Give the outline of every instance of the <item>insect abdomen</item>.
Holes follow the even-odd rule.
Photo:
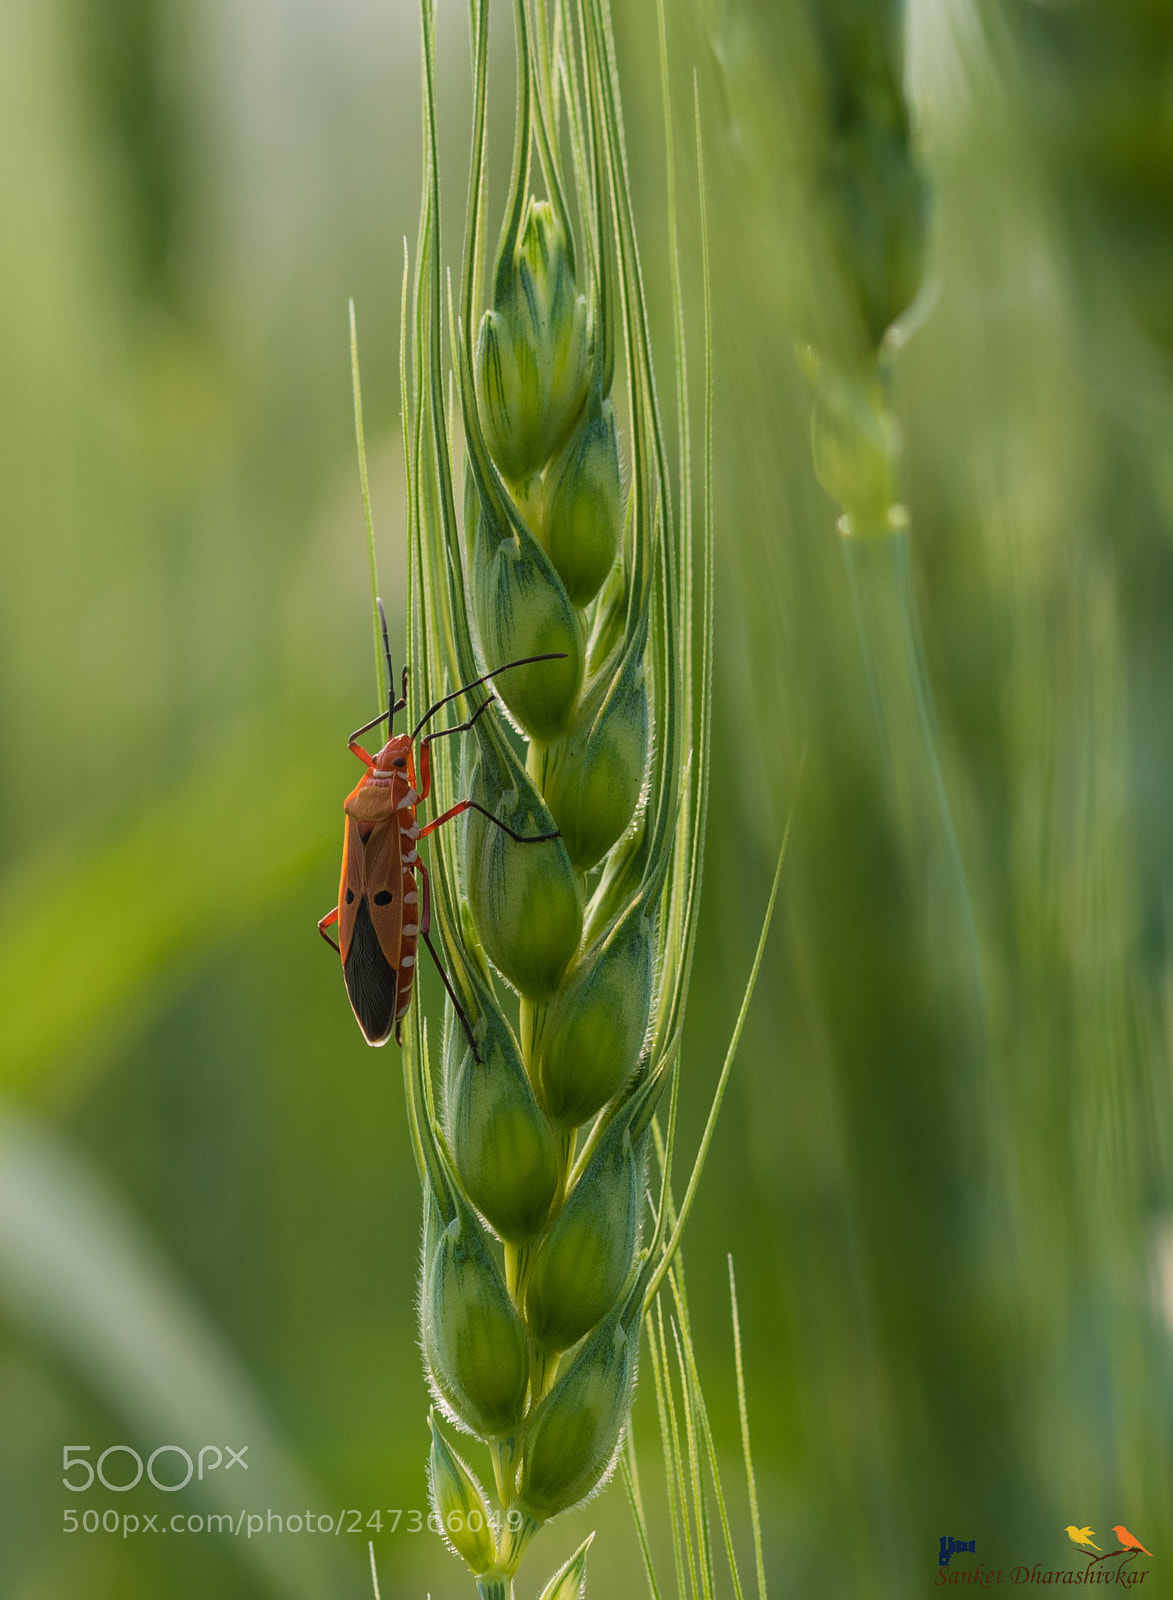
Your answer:
[[[357,1019],[368,1042],[375,1045],[384,1043],[390,1035],[395,1021],[398,986],[397,975],[385,957],[372,921],[365,893],[358,905],[344,968],[344,977],[349,997]]]
[[[420,914],[418,895],[418,887],[413,875],[405,872],[403,879],[403,912],[404,920],[401,941],[401,960],[398,982],[399,1003],[395,1021],[400,1021],[409,1008],[414,977]]]

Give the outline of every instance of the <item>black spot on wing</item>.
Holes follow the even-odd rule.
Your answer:
[[[397,991],[396,975],[385,958],[372,922],[365,895],[357,910],[348,956],[344,968],[345,983],[357,1019],[368,1042],[375,1044],[383,1043],[391,1031],[395,1015]]]
[[[374,901],[375,905],[382,907],[392,903],[393,896],[390,891],[384,889],[377,892],[374,896]]]

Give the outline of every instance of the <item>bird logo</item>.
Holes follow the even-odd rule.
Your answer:
[[[1080,1528],[1073,1524],[1067,1526],[1065,1530],[1072,1543],[1082,1548],[1100,1551],[1101,1547],[1094,1543],[1095,1536],[1094,1531],[1089,1527]]]
[[[1137,1552],[1142,1552],[1151,1557],[1151,1553],[1122,1525],[1117,1525],[1112,1529],[1123,1549]],[[1069,1535],[1072,1530],[1068,1529]]]

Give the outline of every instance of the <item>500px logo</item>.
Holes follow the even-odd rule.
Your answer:
[[[149,1482],[160,1491],[173,1493],[185,1488],[195,1475],[201,1481],[206,1474],[222,1468],[226,1471],[237,1465],[248,1471],[248,1463],[244,1459],[249,1447],[234,1448],[209,1444],[201,1446],[195,1458],[181,1446],[169,1443],[158,1446],[148,1457],[145,1464],[141,1455],[129,1445],[116,1443],[105,1448],[94,1463],[87,1459],[93,1448],[90,1444],[63,1446],[64,1487],[75,1493],[85,1493],[97,1482],[109,1491],[124,1492],[134,1488],[146,1474]],[[112,1457],[121,1459],[108,1470],[127,1481],[112,1481],[106,1468]],[[85,1475],[81,1482],[76,1478],[79,1472]],[[177,1475],[179,1481],[165,1481]]]

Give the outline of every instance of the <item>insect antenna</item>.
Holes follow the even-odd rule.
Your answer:
[[[388,708],[353,732],[347,742],[351,744],[364,733],[386,721],[388,725],[388,739],[393,735],[394,715],[406,709],[407,701],[408,669],[406,663],[402,670],[400,697],[396,700],[394,686],[394,677],[385,612],[381,599],[376,597],[378,616],[382,634],[389,689]]]
[[[388,737],[393,731],[393,720],[395,713],[399,708],[396,702],[395,687],[395,678],[389,641],[389,634],[385,611],[381,597],[376,597],[376,606],[383,643],[384,655],[387,671],[388,695]]]

